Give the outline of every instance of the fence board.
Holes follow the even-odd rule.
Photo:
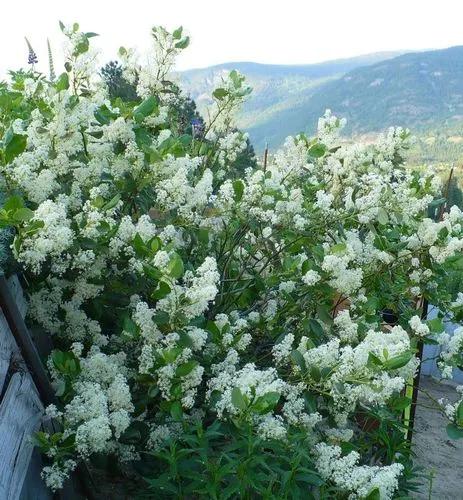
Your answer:
[[[40,427],[43,412],[43,408],[29,374],[17,372],[12,375],[7,389],[0,405],[0,448],[2,452],[0,456],[0,498],[7,500],[15,500],[19,497],[28,469],[33,447],[29,437]]]
[[[17,276],[18,275],[12,275],[8,280],[8,284],[13,297],[23,318],[25,317],[27,310],[27,302],[25,299],[22,287]]]
[[[4,387],[8,372],[13,362],[19,358],[18,349],[10,332],[5,318],[2,311],[0,309],[0,394],[4,393]]]
[[[31,376],[26,367],[3,312],[0,309],[0,500],[51,500],[52,496],[40,478],[41,456],[36,452],[30,439],[31,435],[41,427],[44,409]],[[8,286],[21,315],[25,317],[27,310],[27,303],[24,297],[23,290],[16,275],[8,279]]]

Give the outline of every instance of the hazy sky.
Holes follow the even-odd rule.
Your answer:
[[[462,26],[463,4],[460,0],[270,0],[263,1],[243,0],[214,1],[210,0],[123,0],[60,0],[1,0],[0,55],[0,75],[4,74],[7,69],[23,66],[28,57],[23,37],[27,35],[39,56],[39,68],[47,71],[46,38],[50,38],[54,51],[60,53],[63,38],[58,27],[58,20],[68,23],[79,21],[82,30],[100,33],[100,38],[91,40],[102,49],[102,60],[112,59],[120,45],[142,49],[148,46],[150,26],[160,23],[170,29],[182,24],[192,37],[192,43],[178,62],[179,69],[204,66],[227,61],[253,61],[269,63],[309,63],[386,50],[438,48],[463,44],[463,30]]]

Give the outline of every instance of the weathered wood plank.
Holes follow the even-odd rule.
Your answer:
[[[16,274],[8,278],[8,284],[11,292],[21,314],[24,319],[27,312],[27,302],[21,285],[18,277]]]
[[[0,456],[0,499],[15,500],[19,498],[28,469],[33,448],[29,437],[39,428],[43,413],[43,408],[29,374],[16,372],[11,379],[0,406],[0,447],[1,451]]]
[[[52,494],[46,487],[40,476],[40,472],[43,466],[40,454],[32,445],[30,438],[33,433],[38,430],[42,422],[43,406],[41,402],[31,376],[28,372],[5,316],[0,308],[0,500],[52,500]],[[27,303],[19,280],[16,275],[8,279],[8,286],[23,319],[27,311]]]
[[[19,359],[19,355],[17,346],[10,331],[7,323],[2,311],[0,309],[0,394],[4,393],[4,386],[8,371],[10,367],[15,360]]]
[[[28,470],[19,499],[20,500],[51,500],[53,496],[49,489],[46,486],[40,475],[43,465],[40,453],[37,448],[33,452]],[[65,496],[62,500],[67,499]]]

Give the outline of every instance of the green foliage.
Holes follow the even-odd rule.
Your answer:
[[[120,98],[124,101],[137,101],[138,98],[135,85],[130,84],[123,76],[123,70],[120,64],[116,61],[109,61],[101,70],[101,74],[104,81],[108,88],[109,94],[112,99]]]
[[[329,491],[314,468],[310,453],[310,446],[301,434],[292,434],[286,442],[276,441],[263,441],[256,436],[249,425],[243,425],[238,428],[231,424],[215,420],[205,427],[200,424],[185,424],[181,440],[174,442],[167,442],[161,449],[147,457],[138,466],[140,473],[145,477],[150,493],[145,493],[143,497],[156,498],[160,496],[167,499],[182,498],[209,498],[218,500],[240,498],[316,499],[315,493],[321,489]]]

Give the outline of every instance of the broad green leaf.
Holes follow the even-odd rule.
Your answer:
[[[8,164],[12,161],[19,155],[25,151],[27,144],[27,139],[26,135],[18,134],[14,134],[14,133],[8,136],[7,140],[4,140],[4,145],[5,159]]]
[[[437,318],[437,317],[430,320],[426,321],[426,323],[432,333],[440,333],[444,331],[444,325],[442,319],[443,318]]]
[[[391,370],[398,369],[404,366],[412,359],[413,355],[414,354],[410,351],[409,351],[396,356],[395,356],[384,361],[383,365],[386,370]]]
[[[389,217],[385,209],[381,207],[378,211],[377,218],[378,222],[382,225],[386,225],[389,221]]]
[[[161,325],[168,324],[170,320],[170,317],[168,313],[164,311],[159,311],[154,314],[152,318],[154,323],[158,325]]]
[[[246,401],[243,395],[238,387],[234,387],[232,390],[231,399],[232,403],[236,408],[241,410],[245,410],[247,406]]]
[[[173,39],[178,40],[180,40],[182,35],[183,29],[182,25],[172,32],[172,35]]]
[[[15,211],[20,208],[24,207],[24,203],[23,199],[19,196],[15,195],[8,198],[5,202],[3,208],[8,211]]]
[[[244,190],[244,186],[243,182],[239,179],[233,182],[233,187],[235,195],[234,198],[236,202],[239,202],[242,198]]]
[[[403,396],[399,396],[394,398],[391,402],[391,407],[395,410],[399,411],[403,410],[411,405],[412,401],[410,398]]]
[[[381,500],[381,498],[380,491],[378,487],[376,487],[372,490],[371,490],[365,498],[365,500]]]
[[[175,371],[176,376],[180,377],[184,377],[191,373],[195,367],[196,368],[199,364],[198,361],[194,360],[190,360],[180,365],[176,368],[176,373]]]
[[[175,48],[179,49],[183,49],[187,48],[190,42],[190,39],[188,35],[181,40],[175,44]]]
[[[174,253],[171,258],[167,267],[167,271],[169,275],[173,278],[177,279],[181,277],[183,275],[184,271],[184,267],[183,262],[180,256],[176,253]]]
[[[171,405],[170,409],[170,413],[172,417],[175,421],[181,421],[183,416],[183,411],[181,403],[178,401],[174,401]]]
[[[457,424],[458,426],[463,428],[463,401],[461,401],[458,406],[456,410],[456,418]]]
[[[13,215],[13,219],[18,222],[26,222],[30,220],[34,216],[34,212],[30,209],[26,207],[23,207],[16,210]]]
[[[293,350],[290,355],[291,359],[294,363],[296,365],[303,371],[307,370],[306,369],[306,364],[304,359],[301,353],[297,350]]]
[[[330,325],[333,323],[333,319],[331,315],[329,306],[323,305],[321,305],[317,307],[317,314],[319,319],[324,323]]]
[[[121,195],[122,194],[118,193],[109,201],[102,207],[102,211],[106,211],[111,209],[115,207],[119,202],[121,199]]]
[[[159,300],[167,296],[171,291],[171,289],[167,282],[161,281],[158,285],[157,289],[151,294],[151,297],[156,300]]]
[[[345,251],[346,249],[346,243],[337,243],[330,248],[330,252],[334,254],[341,253]]]
[[[213,91],[213,97],[214,97],[219,100],[223,100],[229,93],[226,89],[222,88],[218,88]]]
[[[317,143],[315,144],[309,148],[308,153],[311,157],[318,158],[320,158],[324,156],[326,152],[326,146],[321,143]]]
[[[56,90],[60,91],[67,90],[69,87],[69,77],[67,72],[65,72],[60,75],[56,81],[55,86]]]
[[[125,316],[123,320],[123,330],[128,333],[132,336],[134,336],[138,335],[139,329],[138,325],[128,316]]]
[[[133,113],[134,119],[137,123],[141,123],[145,118],[153,113],[158,107],[158,99],[154,96],[150,96],[143,101],[139,106],[134,109]]]
[[[273,410],[277,404],[280,398],[280,394],[277,392],[269,392],[260,397],[253,403],[252,408],[254,411],[260,414],[265,414]]]

